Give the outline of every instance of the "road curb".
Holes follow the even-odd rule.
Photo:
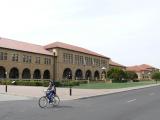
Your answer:
[[[118,91],[112,91],[105,94],[97,95],[92,96],[88,96],[80,98],[74,99],[72,100],[78,100],[85,99],[98,97],[103,96],[109,95],[116,94],[120,93],[134,90],[143,89],[151,87],[155,87],[160,86],[160,84],[156,84],[152,85],[142,86],[134,88],[130,88],[126,90]]]

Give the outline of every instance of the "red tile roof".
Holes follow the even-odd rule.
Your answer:
[[[136,66],[129,66],[131,67],[127,67],[127,71],[130,71],[139,72],[146,70],[141,68],[142,67]]]
[[[142,64],[142,65],[131,66],[127,67],[127,71],[141,72],[144,71],[152,71],[150,70],[155,68],[151,66],[146,64]]]
[[[60,42],[56,42],[49,44],[43,47],[47,49],[56,48],[61,48],[70,50],[84,53],[96,56],[105,57],[103,58],[107,58],[110,59],[107,57],[92,51],[88,50],[84,48],[72,45]]]
[[[143,64],[139,66],[145,69],[151,69],[155,67],[145,64]]]
[[[125,67],[127,66],[122,65],[111,60],[110,59],[109,64],[113,66]]]
[[[1,48],[5,48],[9,49],[22,51],[34,53],[43,54],[48,55],[52,55],[52,53],[46,50],[45,50],[43,46],[33,44],[22,42],[9,39],[4,38],[0,38],[0,46]]]

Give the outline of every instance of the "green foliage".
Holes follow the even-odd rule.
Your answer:
[[[79,86],[80,82],[79,84],[79,81],[72,81],[74,80],[70,81],[61,82],[60,85],[61,86],[65,87],[66,86]]]
[[[138,81],[137,78],[138,80],[138,75],[134,72],[130,71],[126,71],[125,73],[126,75],[126,79],[129,80]]]
[[[133,82],[140,82],[140,80],[136,79],[134,79]]]
[[[25,81],[21,80],[17,80],[12,84],[16,85],[25,86],[43,86],[43,82],[41,81],[32,81],[34,80],[30,81]]]
[[[13,81],[7,80],[0,80],[0,84],[3,85],[8,84],[6,85],[11,85],[12,83],[11,82]]]
[[[112,79],[112,82],[123,82],[123,81],[125,77],[126,76],[124,71],[121,69],[117,68],[113,68],[111,69],[107,72],[107,76],[111,79]]]
[[[49,85],[49,81],[43,81],[43,85],[44,87],[48,87]]]
[[[78,80],[79,84],[87,84],[88,82],[88,80],[79,80],[79,82]]]
[[[50,82],[46,80],[44,81],[30,80],[17,80],[13,82],[12,80],[6,80],[8,81],[4,80],[0,80],[0,84],[5,85],[7,81],[7,85],[12,85],[27,86],[41,86],[48,87],[49,83]],[[75,81],[71,80],[73,81],[55,81],[55,83],[56,87],[60,87],[71,86],[78,86],[80,83],[80,81]],[[85,83],[85,81],[81,82],[84,83]]]
[[[152,79],[159,80],[160,80],[160,72],[156,72],[152,74]]]

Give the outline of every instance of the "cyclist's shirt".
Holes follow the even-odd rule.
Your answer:
[[[56,92],[56,90],[55,85],[49,84],[49,85],[47,90]]]

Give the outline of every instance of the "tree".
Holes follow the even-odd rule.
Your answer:
[[[126,79],[129,80],[134,80],[138,79],[138,76],[135,72],[131,71],[127,71],[125,72],[126,76]]]
[[[111,69],[107,72],[107,76],[111,79],[112,79],[113,82],[122,82],[122,79],[125,78],[125,73],[122,69],[118,68],[113,68]]]
[[[156,84],[158,79],[159,81],[160,79],[160,72],[156,72],[152,74],[152,79],[156,80]]]

